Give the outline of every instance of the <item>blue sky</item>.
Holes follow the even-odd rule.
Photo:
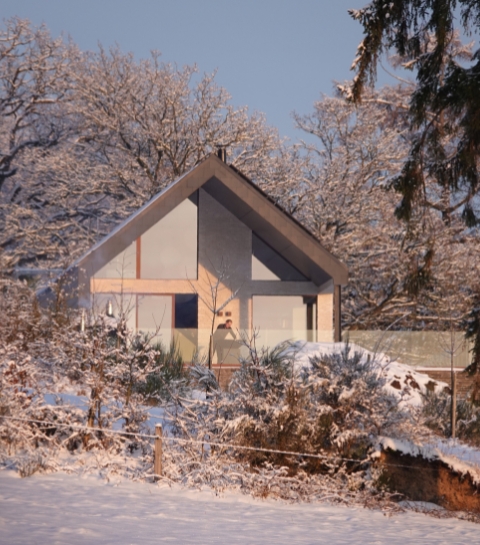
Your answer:
[[[147,57],[152,49],[161,51],[163,60],[180,66],[196,63],[201,72],[217,71],[216,82],[227,89],[232,96],[232,103],[265,113],[269,124],[276,126],[282,135],[295,140],[301,136],[293,127],[291,112],[308,113],[321,93],[333,94],[332,80],[342,81],[353,76],[349,69],[362,36],[361,26],[351,19],[347,12],[347,8],[359,8],[366,4],[367,0],[100,0],[0,0],[0,12],[5,19],[15,15],[29,19],[36,25],[44,22],[55,37],[63,32],[68,35],[83,49],[95,50],[99,42],[106,47],[118,44],[121,50],[133,52],[137,58]],[[380,81],[387,79],[380,75]]]

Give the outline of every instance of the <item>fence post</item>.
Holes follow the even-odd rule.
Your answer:
[[[454,438],[456,437],[456,406],[457,392],[457,388],[456,373],[452,370],[452,388],[451,411],[451,437]]]
[[[161,424],[156,424],[155,429],[155,433],[154,458],[154,473],[156,477],[162,476],[162,444],[163,430]]]
[[[211,369],[212,369],[213,357],[213,351],[214,353],[213,346],[213,336],[211,333],[209,341],[209,347],[208,364],[208,368]]]

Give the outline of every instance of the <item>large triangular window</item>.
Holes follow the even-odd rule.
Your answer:
[[[288,281],[308,281],[308,279],[296,268],[261,239],[254,233],[252,233],[252,280],[265,280]]]
[[[198,200],[196,192],[178,205],[160,220],[146,231],[126,249],[105,265],[95,274],[95,278],[152,279],[197,279],[198,229]]]
[[[125,279],[136,278],[137,264],[137,242],[135,241],[128,246],[128,247],[95,273],[95,278],[120,278]]]

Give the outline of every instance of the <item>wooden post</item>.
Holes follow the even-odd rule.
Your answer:
[[[457,396],[456,379],[456,374],[452,369],[452,384],[451,407],[451,437],[455,439],[456,433],[456,400]]]
[[[341,285],[335,285],[334,288],[334,342],[342,342],[341,321]]]
[[[214,353],[213,346],[213,336],[211,333],[209,341],[209,349],[208,364],[208,368],[211,369],[212,369],[213,359],[213,351]]]
[[[155,430],[155,434],[156,438],[155,437],[154,456],[154,473],[156,477],[162,476],[162,442],[163,432],[161,424],[156,424]]]

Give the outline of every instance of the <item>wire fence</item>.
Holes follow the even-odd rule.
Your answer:
[[[362,463],[368,461],[368,459],[362,460],[337,456],[332,456],[309,453],[305,453],[294,451],[288,451],[272,449],[220,442],[212,441],[208,439],[201,440],[162,435],[162,441],[167,442],[183,444],[189,444],[203,446],[207,445],[226,449],[261,452],[263,453],[278,454],[289,456],[294,456],[305,457],[324,460],[339,460],[349,462]],[[4,419],[39,424],[46,426],[58,427],[81,430],[91,432],[100,432],[108,434],[124,436],[132,436],[147,439],[158,439],[157,435],[148,434],[96,427],[91,427],[86,425],[66,424],[59,423],[42,420],[24,419],[16,417],[2,416],[0,419]]]
[[[153,440],[171,443],[216,447],[227,450],[232,450],[256,452],[270,454],[315,459],[330,462],[338,462],[353,463],[359,465],[373,462],[373,458],[369,457],[362,459],[345,457],[338,455],[331,455],[308,453],[303,452],[272,449],[214,441],[212,441],[207,438],[201,440],[188,438],[183,438],[166,435],[150,434],[97,427],[91,427],[87,425],[69,424],[65,424],[43,420],[28,419],[24,418],[7,416],[1,416],[0,419],[35,424],[40,424],[44,426],[61,428],[91,432],[100,432],[106,434],[133,437]],[[438,471],[438,468],[422,467],[416,467],[411,465],[401,464],[393,464],[388,462],[382,461],[381,466],[411,469],[422,471]],[[160,423],[155,427],[163,427]],[[441,461],[439,458],[431,461]],[[162,448],[162,444],[160,444],[160,453]]]

